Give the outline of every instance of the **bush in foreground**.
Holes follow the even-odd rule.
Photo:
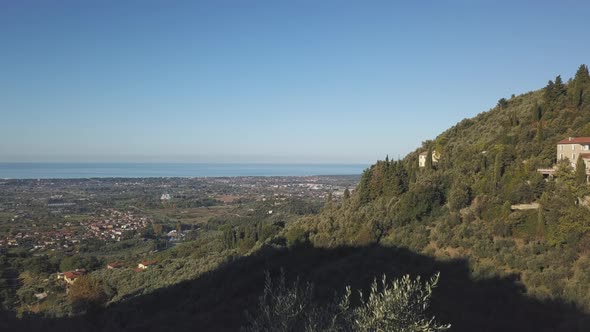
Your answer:
[[[344,295],[329,305],[321,305],[313,301],[313,285],[309,283],[301,285],[297,279],[291,286],[287,286],[283,273],[275,285],[267,273],[264,291],[260,299],[257,313],[249,318],[249,325],[242,330],[247,331],[275,331],[284,332],[291,331],[322,332],[342,331],[359,332],[382,331],[419,332],[430,332],[443,331],[450,328],[450,324],[440,324],[436,322],[434,317],[430,317],[427,313],[432,293],[438,282],[439,274],[434,275],[430,280],[423,283],[419,277],[413,279],[406,275],[389,283],[384,275],[381,281],[374,280],[367,299],[359,290],[360,303],[356,306],[352,306],[350,301],[352,293],[351,287],[347,287]]]

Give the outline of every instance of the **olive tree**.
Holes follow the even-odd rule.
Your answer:
[[[353,293],[350,287],[346,287],[345,294],[330,304],[321,305],[313,301],[313,286],[310,282],[300,286],[298,279],[290,287],[286,284],[284,274],[282,274],[277,284],[273,284],[268,274],[267,276],[263,295],[260,297],[258,311],[255,315],[249,317],[249,325],[242,330],[249,331],[276,331],[283,332],[294,331],[317,332],[379,332],[383,331],[410,332],[437,332],[449,329],[451,325],[437,323],[434,317],[427,314],[432,293],[438,282],[439,273],[424,283],[419,277],[412,279],[408,274],[389,283],[384,275],[379,283],[375,278],[367,298],[359,290],[360,304],[356,306],[351,305],[351,297]]]

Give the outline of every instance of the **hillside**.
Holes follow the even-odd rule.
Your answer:
[[[587,206],[579,204],[588,193],[588,185],[565,163],[558,164],[557,179],[545,179],[535,170],[542,167],[553,167],[556,163],[556,143],[568,137],[590,136],[590,77],[586,66],[582,65],[574,77],[565,84],[559,75],[543,89],[500,100],[494,109],[462,121],[400,160],[381,160],[365,171],[357,192],[342,205],[328,205],[321,215],[303,221],[297,226],[315,246],[366,245],[375,244],[399,246],[440,259],[460,258],[468,260],[474,279],[513,275],[523,286],[527,295],[540,299],[551,299],[572,302],[586,311],[590,311],[590,281],[587,274],[590,264],[590,214]],[[541,208],[524,211],[511,211],[511,204],[539,202]],[[427,151],[426,168],[418,167],[418,155]],[[434,150],[441,156],[437,162],[430,157]]]

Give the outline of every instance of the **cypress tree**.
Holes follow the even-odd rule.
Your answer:
[[[448,202],[450,209],[454,211],[458,211],[462,208],[468,205],[470,201],[470,189],[465,183],[462,179],[458,179],[453,185],[449,193]]]
[[[372,173],[370,168],[369,168],[364,171],[358,186],[358,191],[361,203],[368,203],[371,199],[371,193],[370,184],[369,184],[372,174],[370,173]]]
[[[502,110],[506,108],[508,104],[507,100],[505,98],[501,98],[498,102],[497,106]]]
[[[499,188],[500,181],[503,174],[504,166],[503,156],[503,152],[501,151],[496,155],[495,159],[494,166],[493,172],[494,170],[494,181],[495,189]]]
[[[425,164],[425,169],[427,170],[431,170],[433,167],[432,153],[432,149],[430,147],[427,152]]]
[[[554,87],[554,97],[559,97],[562,95],[566,93],[566,89],[565,85],[564,85],[560,75],[559,75],[555,78]]]
[[[545,233],[545,223],[543,214],[542,209],[543,208],[539,207],[538,212],[536,230],[537,235],[539,238],[543,238]]]
[[[326,199],[325,206],[327,208],[331,208],[332,206],[333,197],[332,196],[332,192],[329,192]]]
[[[535,110],[535,117],[536,121],[540,121],[542,118],[542,107],[540,105],[536,105]]]
[[[582,63],[579,68],[575,75],[572,86],[571,92],[571,96],[574,106],[578,107],[582,105],[585,95],[590,88],[590,75],[588,71],[588,67]]]
[[[577,183],[581,185],[586,183],[586,166],[584,160],[583,160],[581,155],[579,155],[576,164],[575,175],[576,183]]]
[[[536,135],[535,137],[536,141],[540,142],[543,141],[543,125],[542,121],[538,121],[536,131]]]
[[[555,94],[555,85],[553,81],[551,80],[550,79],[547,85],[544,89],[543,93],[543,97],[546,104],[550,104],[552,101]]]
[[[350,198],[350,192],[348,188],[346,188],[343,195],[345,200],[346,200]]]

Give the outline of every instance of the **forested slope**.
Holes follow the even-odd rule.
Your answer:
[[[581,65],[574,78],[564,83],[559,75],[540,90],[500,100],[492,110],[462,121],[400,160],[380,160],[365,171],[357,191],[351,197],[340,204],[328,202],[321,214],[301,221],[286,231],[321,247],[376,244],[400,246],[441,259],[464,258],[468,260],[473,278],[515,275],[527,294],[542,299],[558,299],[572,302],[586,310],[590,310],[590,210],[583,201],[589,191],[584,177],[565,163],[558,164],[557,178],[545,180],[536,170],[541,167],[551,167],[556,164],[556,142],[571,136],[590,136],[590,79],[587,66]],[[525,211],[511,211],[511,204],[538,202],[542,208]],[[419,152],[429,152],[424,169],[417,166]],[[437,163],[430,157],[433,150],[441,155]]]

